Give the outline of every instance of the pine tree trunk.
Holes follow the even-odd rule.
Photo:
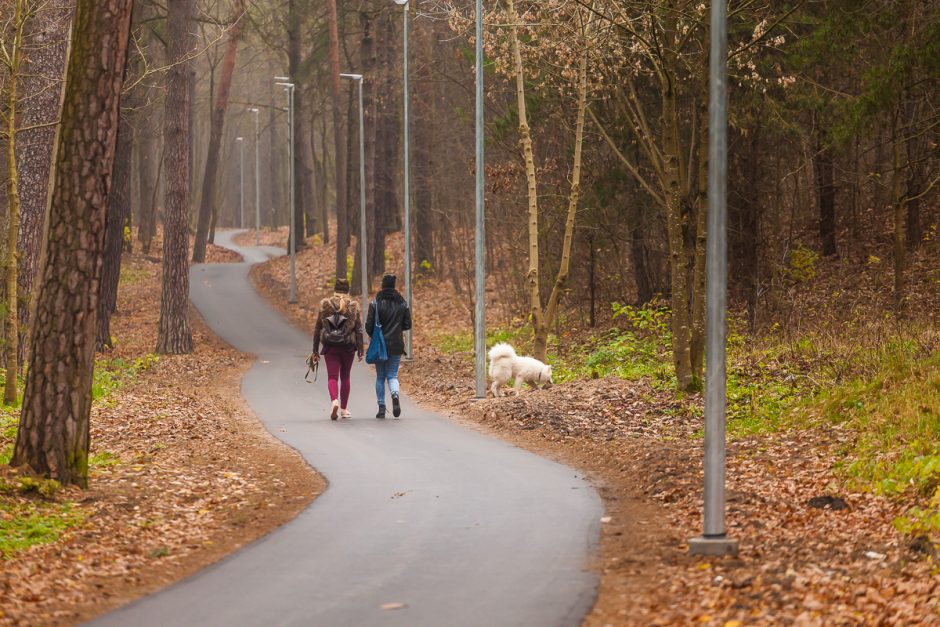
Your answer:
[[[140,218],[138,226],[138,234],[144,255],[149,255],[153,238],[156,233],[156,205],[158,182],[158,174],[161,160],[159,156],[158,143],[154,135],[153,128],[147,121],[141,121],[140,128],[134,148],[137,153],[138,183],[140,199]]]
[[[96,311],[100,279],[108,196],[115,152],[121,91],[130,29],[132,0],[77,0],[58,146],[55,157],[55,175],[46,224],[46,241],[37,281],[39,286],[20,424],[11,465],[25,465],[38,474],[49,476],[65,484],[87,485],[87,468]]]
[[[298,0],[288,0],[287,34],[288,38],[288,74],[293,84],[294,129],[292,147],[292,154],[294,178],[293,182],[294,208],[293,222],[290,226],[291,232],[295,233],[294,246],[297,251],[306,246],[304,223],[306,204],[304,178],[306,173],[304,168],[303,145],[305,139],[303,131],[304,105],[303,91],[300,78],[301,50],[301,12],[297,9]]]
[[[194,48],[193,23],[195,0],[168,0],[168,61],[171,66],[168,72],[164,120],[164,165],[165,177],[164,258],[161,309],[156,352],[162,354],[181,354],[193,352],[193,343],[189,315],[188,219],[190,203],[190,113],[191,105],[189,85],[190,61],[186,59]]]
[[[375,99],[375,76],[376,56],[373,32],[374,24],[370,12],[372,8],[367,2],[360,14],[360,21],[362,29],[361,42],[361,51],[363,78],[363,106],[365,117],[364,128],[364,154],[366,189],[367,260],[370,266],[366,269],[367,283],[371,286],[374,275],[372,271],[373,250],[375,245],[378,217],[376,202],[376,171],[375,167],[376,143],[376,131],[377,125]],[[360,257],[358,250],[354,263],[358,264]]]
[[[134,135],[132,126],[125,117],[120,123],[118,134],[111,188],[109,194],[102,273],[97,310],[96,341],[96,351],[114,348],[110,332],[110,318],[116,308],[124,239],[124,227],[130,212],[130,193],[131,173],[130,162],[133,150]]]
[[[240,21],[234,24],[229,32],[218,91],[214,104],[210,127],[210,135],[201,193],[201,199],[194,242],[193,261],[197,263],[204,263],[207,245],[216,207],[216,196],[218,180],[218,173],[225,118],[227,108],[240,35]]]
[[[38,268],[50,181],[50,172],[57,129],[53,124],[58,120],[62,97],[70,28],[74,6],[73,0],[50,0],[45,6],[40,19],[32,19],[27,24],[27,37],[30,41],[43,44],[31,46],[24,56],[20,90],[27,99],[20,106],[19,125],[22,129],[17,136],[18,191],[20,198],[20,223],[17,247],[19,252],[18,267],[18,293],[22,295],[18,318],[20,351],[18,357],[22,361],[30,323],[30,295],[34,293],[34,281]]]
[[[350,239],[350,224],[347,203],[348,187],[346,183],[346,167],[347,153],[345,146],[343,128],[343,114],[341,102],[339,38],[337,4],[336,0],[327,0],[329,14],[330,64],[330,81],[332,104],[334,150],[334,176],[336,195],[336,220],[337,226],[335,268],[337,278],[347,276],[347,262],[346,257]],[[326,169],[324,164],[324,174]]]

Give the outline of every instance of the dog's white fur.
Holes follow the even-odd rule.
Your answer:
[[[506,343],[498,343],[491,348],[488,354],[490,362],[489,369],[489,375],[493,382],[491,390],[495,398],[502,396],[500,388],[511,379],[515,379],[514,390],[515,394],[518,395],[524,382],[534,385],[552,383],[552,367],[534,358],[526,356],[518,356],[512,346]]]

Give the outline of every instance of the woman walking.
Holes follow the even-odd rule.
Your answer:
[[[360,307],[356,301],[349,298],[349,285],[347,280],[338,278],[334,284],[334,296],[322,300],[314,332],[313,345],[313,358],[318,361],[322,342],[322,354],[326,362],[328,373],[328,388],[332,403],[331,419],[336,421],[340,414],[343,418],[351,417],[347,407],[351,388],[350,375],[354,359],[357,355],[360,361],[363,357],[363,327]]]
[[[387,382],[393,405],[393,416],[400,417],[401,409],[399,395],[400,391],[398,374],[401,358],[404,353],[403,332],[411,330],[412,326],[411,313],[406,301],[395,288],[396,279],[395,275],[387,275],[382,278],[381,290],[369,307],[366,325],[366,330],[369,336],[373,336],[378,316],[378,323],[382,330],[386,342],[388,357],[386,361],[376,363],[376,390],[378,405],[377,420],[386,418],[385,387]]]

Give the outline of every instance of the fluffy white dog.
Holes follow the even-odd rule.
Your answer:
[[[489,369],[489,375],[493,380],[491,390],[495,397],[502,396],[500,388],[511,379],[515,379],[514,390],[516,395],[518,395],[524,382],[528,382],[534,386],[553,383],[552,378],[552,367],[534,358],[526,356],[518,356],[512,346],[506,343],[498,343],[491,348],[488,354],[490,362]]]

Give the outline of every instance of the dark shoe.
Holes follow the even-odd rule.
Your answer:
[[[393,412],[393,416],[397,418],[401,415],[401,408],[399,396],[398,394],[392,394]]]
[[[378,411],[376,415],[377,420],[378,419],[385,419],[386,417],[386,406],[384,405],[379,405]]]

